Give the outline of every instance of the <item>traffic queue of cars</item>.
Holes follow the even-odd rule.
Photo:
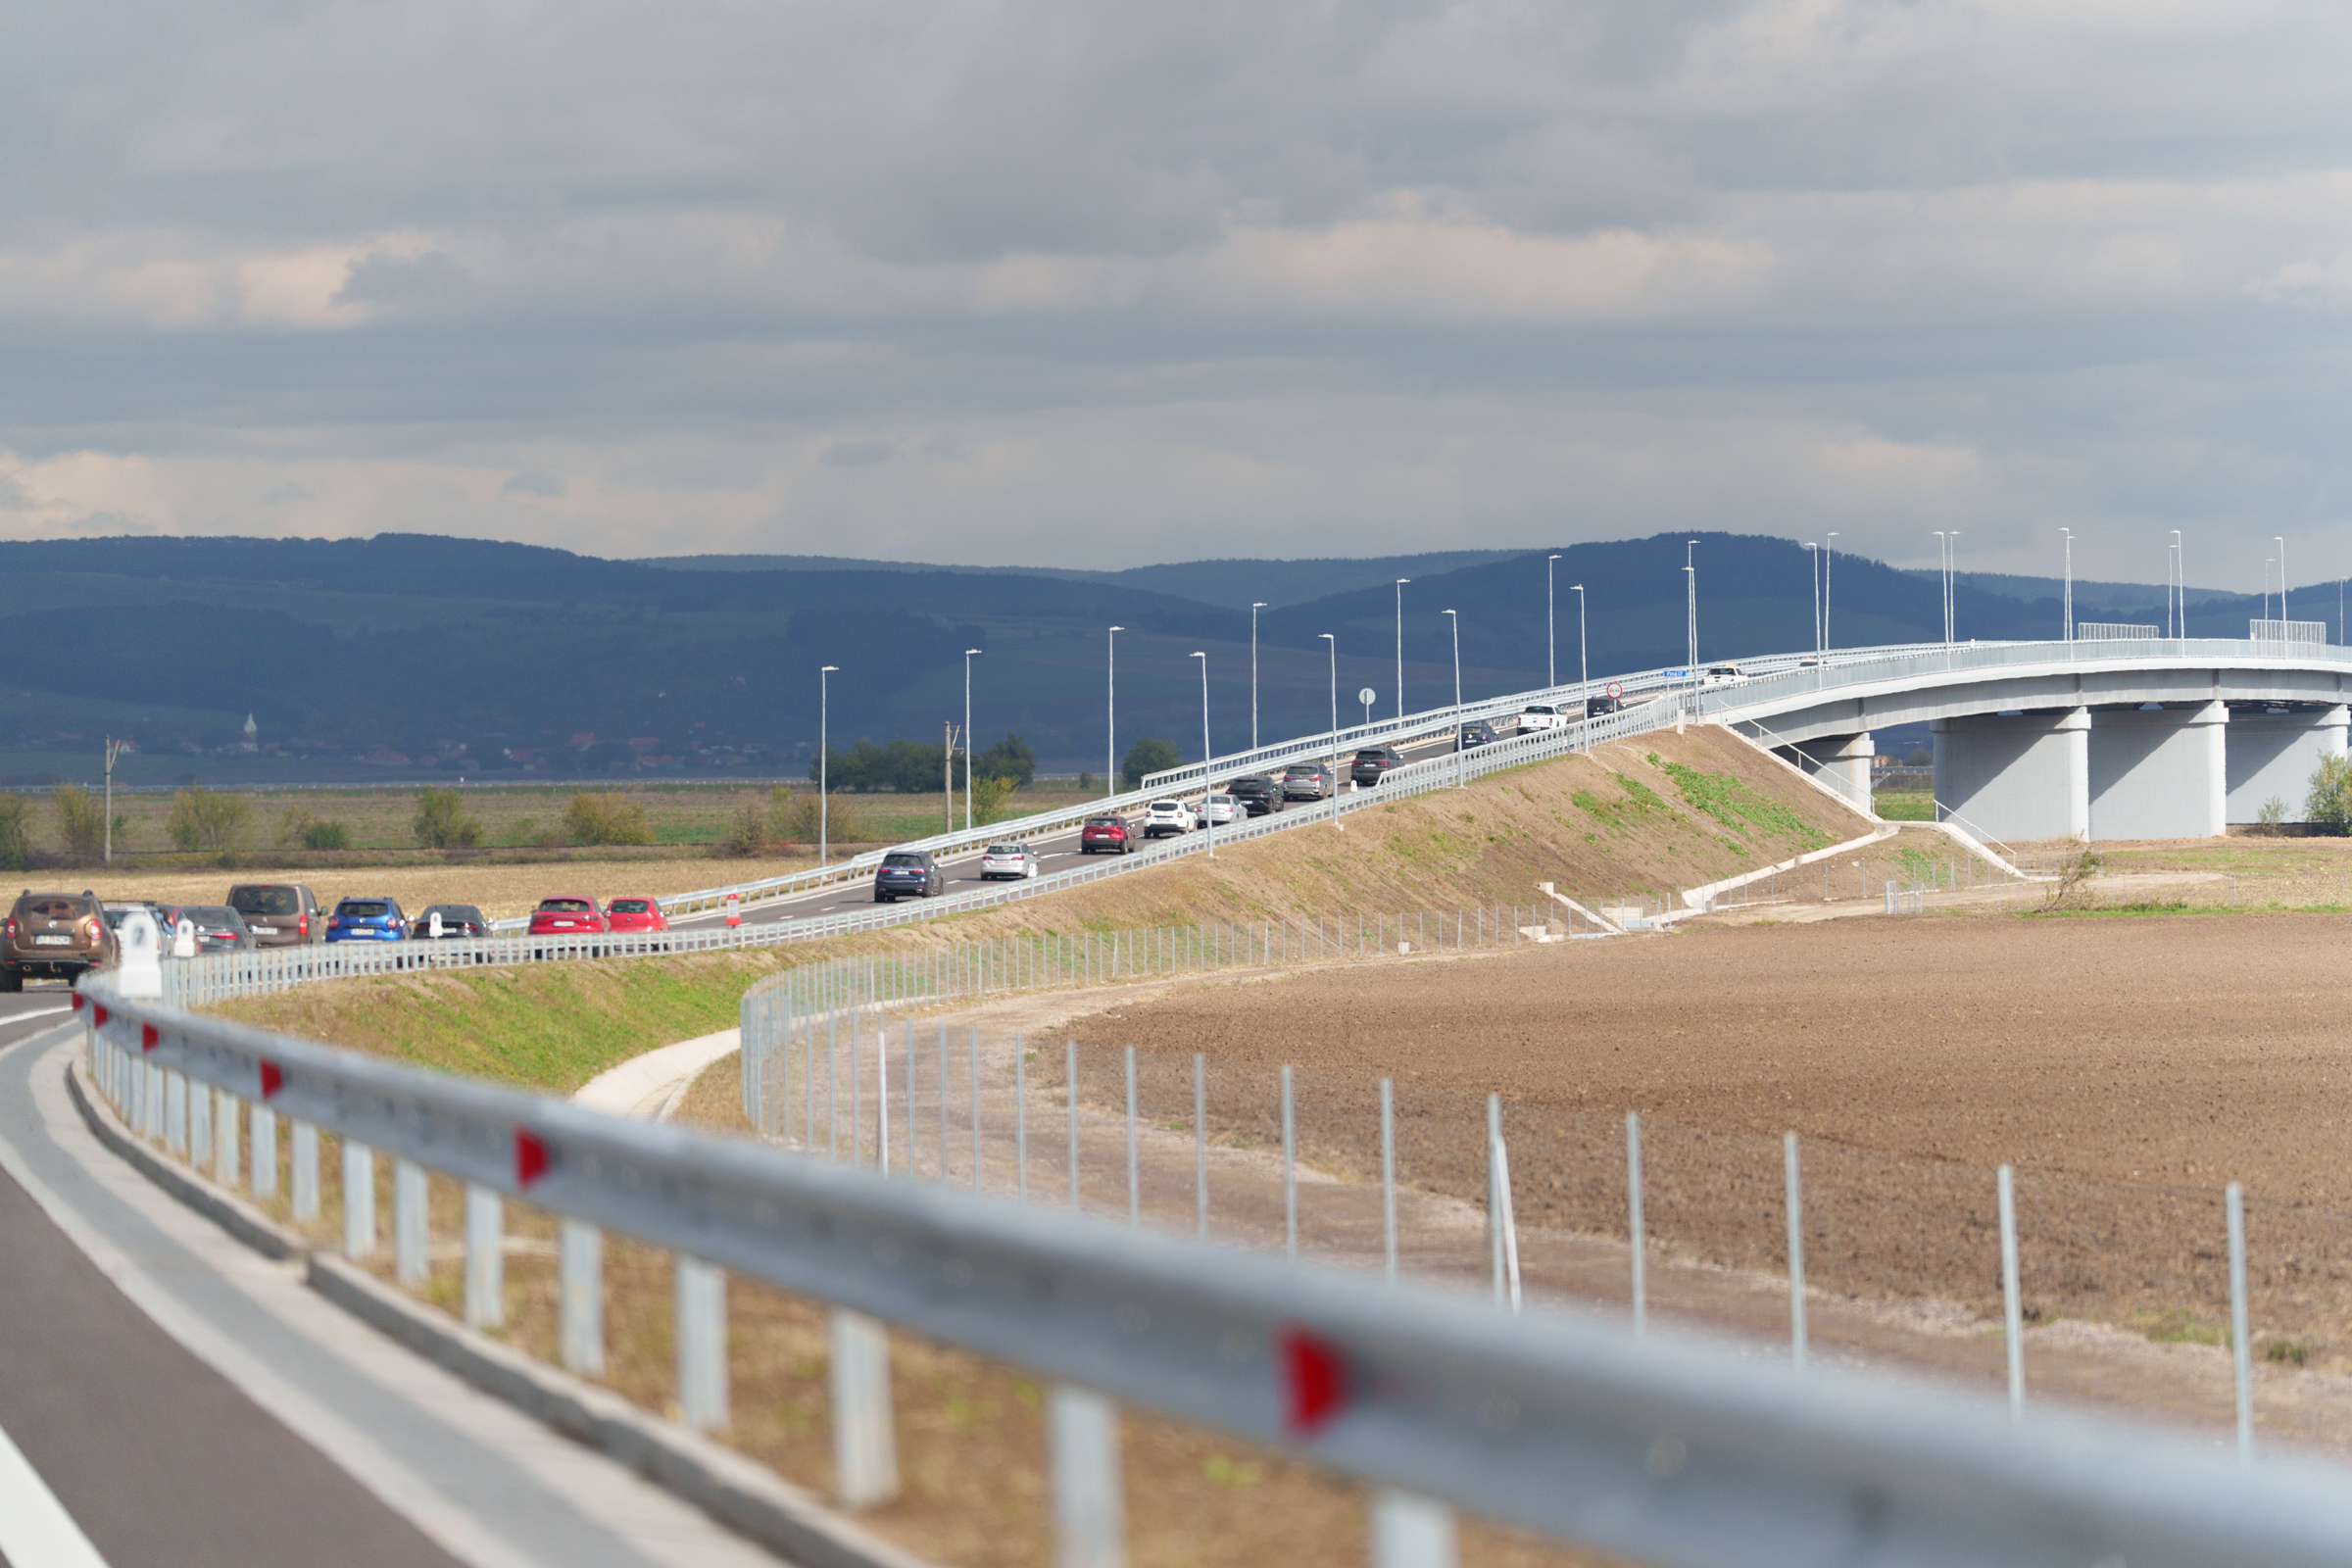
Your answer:
[[[412,915],[390,895],[350,896],[325,908],[311,887],[298,884],[242,884],[231,887],[221,905],[178,905],[150,901],[102,901],[93,893],[23,892],[0,927],[0,992],[21,992],[28,979],[74,980],[91,970],[109,967],[119,959],[122,924],[135,910],[144,910],[155,924],[169,957],[184,925],[192,954],[233,952],[347,942],[414,942],[484,937],[492,934],[491,921],[475,905],[433,904]],[[527,930],[533,935],[666,932],[669,923],[657,898],[620,896],[603,904],[595,898],[563,896],[543,900],[531,916]]]

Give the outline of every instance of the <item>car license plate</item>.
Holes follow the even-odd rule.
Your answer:
[[[249,928],[255,935],[277,935],[277,929],[273,926],[255,925]]]
[[[62,935],[36,935],[34,939],[35,946],[71,946],[72,939],[68,936]]]

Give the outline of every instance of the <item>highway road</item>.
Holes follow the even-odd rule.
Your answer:
[[[162,1193],[95,1140],[69,1102],[62,1073],[81,1042],[60,990],[45,985],[0,1000],[0,1559],[15,1568],[168,1568],[415,1565],[773,1568],[773,1559],[649,1483],[480,1394],[352,1318],[306,1288],[297,1265],[265,1260]]]
[[[848,911],[873,904],[871,871],[860,877],[786,899],[747,906],[742,916],[745,924],[762,924]],[[1089,858],[1080,848],[1080,829],[1075,828],[1031,841],[1039,856],[1041,876],[1073,868]],[[942,897],[987,887],[980,874],[981,848],[942,859],[947,884]],[[1400,748],[1400,754],[1408,762],[1447,752],[1447,742],[1441,737],[1418,746]],[[703,928],[723,923],[723,912],[710,912],[680,917],[671,923],[681,929]],[[1310,812],[1315,802],[1293,801],[1286,809],[1293,812]]]

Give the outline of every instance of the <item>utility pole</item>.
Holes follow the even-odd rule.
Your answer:
[[[1254,603],[1250,606],[1251,619],[1251,653],[1250,671],[1251,714],[1250,745],[1252,752],[1258,749],[1258,620],[1257,612],[1268,607],[1262,603]]]
[[[970,660],[985,652],[980,650],[965,650],[963,752],[964,760],[965,832],[971,831],[973,825],[972,807],[972,750],[970,744],[971,710],[971,672]]]
[[[1108,654],[1106,666],[1108,685],[1108,708],[1106,725],[1106,772],[1104,786],[1106,794],[1114,795],[1118,793],[1119,775],[1117,765],[1115,740],[1115,636],[1124,627],[1113,625],[1108,628]]]
[[[122,743],[109,735],[104,742],[104,863],[111,865],[112,854],[111,840],[113,817],[111,807],[112,776]]]
[[[1405,715],[1401,669],[1401,587],[1411,579],[1396,579],[1396,716],[1400,719]]]
[[[1547,679],[1547,688],[1556,690],[1556,640],[1554,616],[1553,564],[1560,558],[1556,553],[1547,557],[1546,571]]]
[[[829,863],[829,793],[827,773],[829,760],[828,724],[829,703],[829,673],[838,672],[839,666],[820,666],[820,738],[819,760],[820,809],[820,867]]]
[[[1203,800],[1201,815],[1203,829],[1206,834],[1206,857],[1213,859],[1214,823],[1210,808],[1210,798],[1214,792],[1214,783],[1210,775],[1209,763],[1211,757],[1209,733],[1208,685],[1206,671],[1206,657],[1204,651],[1194,651],[1190,656],[1200,661],[1202,705],[1203,760]]]

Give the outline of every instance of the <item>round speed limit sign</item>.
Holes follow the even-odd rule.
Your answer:
[[[1606,691],[1608,696],[1612,698],[1621,698],[1624,690],[1621,682],[1612,680],[1607,684]]]
[[[1360,690],[1357,695],[1358,704],[1369,705],[1377,701],[1377,693],[1373,688],[1367,687]]]

